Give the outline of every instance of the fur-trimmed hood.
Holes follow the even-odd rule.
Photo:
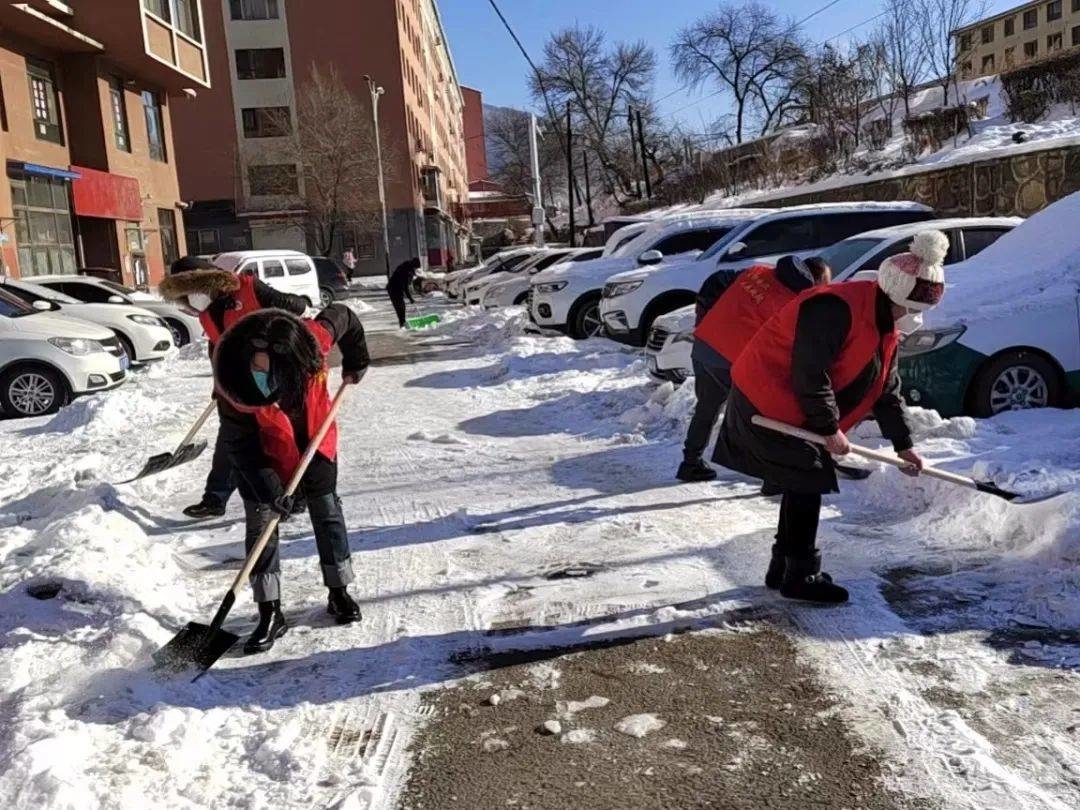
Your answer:
[[[272,346],[276,343],[284,343],[302,350],[305,355],[322,359],[322,351],[316,338],[299,317],[280,309],[263,309],[244,316],[223,333],[214,348],[213,363],[215,386],[218,393],[239,410],[246,411],[277,402],[280,397],[276,390],[269,398],[265,397],[256,385],[251,373],[251,360],[255,350],[252,345],[252,339],[262,339]],[[271,380],[277,384],[286,384],[275,379],[273,352],[271,352]],[[308,369],[313,374],[319,369]]]
[[[159,292],[166,300],[176,300],[192,294],[206,294],[212,299],[237,292],[240,288],[240,279],[235,273],[225,270],[208,270],[201,269],[168,275],[159,285]]]

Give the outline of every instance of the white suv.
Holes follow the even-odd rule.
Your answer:
[[[222,253],[215,256],[212,261],[220,268],[240,274],[254,275],[269,286],[283,292],[299,296],[306,299],[311,307],[319,307],[321,300],[321,292],[316,269],[313,260],[305,254],[291,250],[251,250]]]
[[[747,213],[704,253],[690,260],[675,260],[611,276],[604,285],[600,314],[606,334],[617,341],[642,347],[654,318],[692,303],[705,280],[719,269],[740,269],[762,261],[769,262],[787,254],[810,255],[850,236],[878,228],[932,219],[934,215],[930,207],[910,202],[884,203],[862,202],[797,206],[770,210],[759,210]]]
[[[570,336],[579,339],[599,335],[602,330],[599,308],[603,286],[610,276],[636,267],[652,265],[672,256],[705,250],[746,219],[759,213],[752,209],[731,209],[677,215],[652,222],[639,234],[619,247],[610,255],[591,261],[557,266],[533,276],[532,283],[530,314],[535,323],[544,328],[567,332]]]
[[[32,306],[0,289],[0,407],[6,415],[29,417],[53,413],[73,396],[106,390],[121,385],[127,377],[128,359],[117,337],[108,329],[86,322],[54,314],[46,301]]]

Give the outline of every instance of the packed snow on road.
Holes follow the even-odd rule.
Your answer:
[[[650,384],[640,355],[613,343],[529,335],[522,311],[448,312],[439,327],[400,338],[384,301],[362,312],[377,365],[347,398],[341,416],[340,481],[363,614],[361,623],[337,627],[327,614],[307,517],[293,518],[283,528],[284,608],[292,629],[265,655],[243,656],[236,649],[196,681],[152,672],[151,656],[189,620],[207,622],[241,564],[244,512],[236,499],[223,519],[190,523],[179,512],[200,494],[210,457],[130,485],[118,485],[152,454],[171,449],[205,406],[211,386],[204,346],[189,346],[112,394],[77,401],[53,417],[0,422],[4,451],[0,459],[0,798],[10,808],[395,807],[404,795],[421,732],[435,720],[426,702],[430,693],[461,682],[463,661],[513,650],[587,647],[625,634],[663,639],[682,630],[715,627],[746,611],[790,639],[866,749],[878,751],[886,787],[908,798],[963,808],[1068,808],[1080,805],[1080,705],[1076,669],[1080,662],[1080,412],[1020,411],[984,421],[912,411],[917,443],[930,463],[1032,495],[1065,494],[1024,506],[875,464],[867,481],[843,481],[840,495],[827,498],[819,541],[834,573],[852,592],[847,606],[820,609],[783,600],[762,586],[778,503],[758,494],[759,482],[723,472],[714,484],[678,484],[673,477],[693,400],[693,387]],[[546,733],[584,758],[604,733],[641,746],[686,747],[659,708],[597,703],[553,716]],[[618,711],[618,730],[571,728],[574,716]],[[522,730],[470,741],[477,757],[498,755]],[[256,614],[246,591],[229,619],[234,633],[247,633]],[[531,670],[536,680],[559,680],[557,658]],[[866,424],[852,438],[878,448],[888,444]],[[662,677],[663,668],[641,663],[640,677]]]

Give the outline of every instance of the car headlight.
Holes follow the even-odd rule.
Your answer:
[[[676,333],[673,339],[674,343],[682,342],[693,343],[695,337],[695,333],[693,329],[686,330]]]
[[[552,293],[560,291],[568,286],[569,281],[560,281],[558,282],[541,283],[533,286],[538,293]]]
[[[99,341],[79,338],[54,337],[47,339],[49,343],[67,353],[74,356],[84,356],[98,352],[104,352],[105,348]]]
[[[635,281],[630,281],[610,283],[606,284],[603,291],[603,297],[610,298],[628,294],[636,290],[642,286],[644,280],[637,280]]]
[[[138,314],[132,314],[127,316],[128,319],[140,324],[148,326],[163,326],[163,324],[159,318],[153,316]]]
[[[901,343],[899,350],[901,355],[908,357],[928,353],[942,348],[956,341],[966,330],[966,326],[953,326],[948,328],[924,330],[916,332],[906,336]]]

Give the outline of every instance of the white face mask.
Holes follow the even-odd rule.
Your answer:
[[[897,319],[896,326],[899,332],[903,335],[909,335],[921,329],[923,324],[923,313],[918,311],[908,311],[907,314]]]
[[[191,308],[199,312],[203,312],[209,307],[213,300],[208,295],[201,293],[188,294],[187,299],[188,303]]]

